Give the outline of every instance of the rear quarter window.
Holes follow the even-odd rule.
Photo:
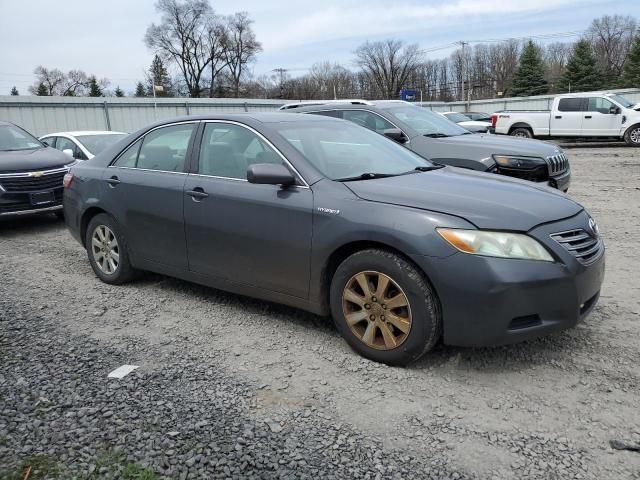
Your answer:
[[[584,98],[562,98],[559,102],[558,107],[558,111],[567,112],[578,112],[584,110],[583,106],[584,102]]]

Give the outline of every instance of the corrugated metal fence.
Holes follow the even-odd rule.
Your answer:
[[[542,95],[544,96],[521,97],[516,97],[497,99],[476,100],[469,102],[469,111],[484,112],[490,114],[500,110],[543,110],[550,109],[553,99],[556,95]],[[418,102],[418,104],[435,111],[458,111],[462,112],[467,110],[467,103],[462,101],[454,102]],[[635,88],[631,89],[625,89],[613,90],[613,92],[618,93],[633,102],[640,103],[640,89]]]
[[[283,104],[291,101],[260,99],[237,99],[221,98],[207,99],[177,98],[162,98],[155,101],[151,98],[125,98],[111,97],[103,98],[69,97],[7,96],[0,96],[0,119],[14,122],[37,136],[60,131],[87,130],[109,130],[131,132],[160,119],[188,115],[268,111],[275,111]],[[471,101],[469,105],[471,111],[491,113],[499,110],[512,109],[549,109],[554,95],[480,100]],[[418,104],[435,111],[465,111],[467,107],[466,102],[418,102]],[[632,101],[640,104],[640,89],[624,89],[615,91]]]
[[[123,98],[113,97],[101,98],[79,97],[0,96],[0,120],[10,121],[19,125],[37,136],[53,132],[83,130],[108,130],[130,132],[161,119],[187,115],[193,115],[265,111],[275,111],[285,102],[281,100],[251,99],[216,99],[162,98],[155,101],[151,98]]]

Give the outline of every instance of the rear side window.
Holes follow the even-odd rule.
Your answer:
[[[558,107],[558,111],[567,112],[578,112],[583,111],[583,98],[562,98],[559,102]]]
[[[131,168],[135,168],[140,147],[142,143],[142,138],[130,146],[117,160],[114,164],[115,166]]]
[[[311,112],[314,113],[312,114],[326,116],[336,118],[342,118],[342,112],[337,111],[333,110],[327,110],[323,111]]]
[[[190,140],[194,130],[194,124],[182,124],[156,129],[145,136],[137,158],[136,167],[142,169],[175,172],[183,172],[184,170],[186,156]]]
[[[253,131],[239,125],[215,122],[206,124],[201,144],[198,168],[198,174],[229,178],[246,179],[247,170],[250,165],[264,163],[283,164],[282,157]]]
[[[384,130],[395,128],[394,125],[378,115],[366,111],[358,110],[346,110],[342,112],[344,119],[352,122],[381,134],[384,134]]]

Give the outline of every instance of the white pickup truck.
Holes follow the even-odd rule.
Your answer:
[[[597,138],[612,138],[623,139],[630,145],[640,147],[640,104],[636,104],[617,94],[605,92],[588,92],[555,96],[551,110],[540,111],[510,110],[496,112],[492,116],[492,124],[495,129],[495,133],[530,138],[568,137]]]

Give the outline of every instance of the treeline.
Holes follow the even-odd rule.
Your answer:
[[[252,20],[245,11],[226,16],[217,15],[207,0],[159,0],[156,4],[161,22],[150,24],[144,37],[145,44],[155,55],[144,79],[140,80],[131,95],[138,96],[240,97],[300,99],[353,98],[398,98],[402,88],[415,89],[424,101],[445,101],[533,95],[640,86],[640,31],[636,20],[631,16],[608,15],[595,19],[576,42],[537,43],[533,40],[506,39],[472,45],[464,44],[444,59],[427,59],[431,51],[424,51],[419,46],[394,39],[364,43],[355,50],[351,68],[328,61],[316,63],[304,75],[292,77],[285,68],[258,76],[253,75],[250,68],[262,48],[252,29]],[[29,91],[38,95],[125,95],[120,87],[110,90],[110,81],[76,70],[65,73],[40,66],[35,70],[36,81]],[[537,39],[566,38],[573,33],[554,35],[538,35]]]

